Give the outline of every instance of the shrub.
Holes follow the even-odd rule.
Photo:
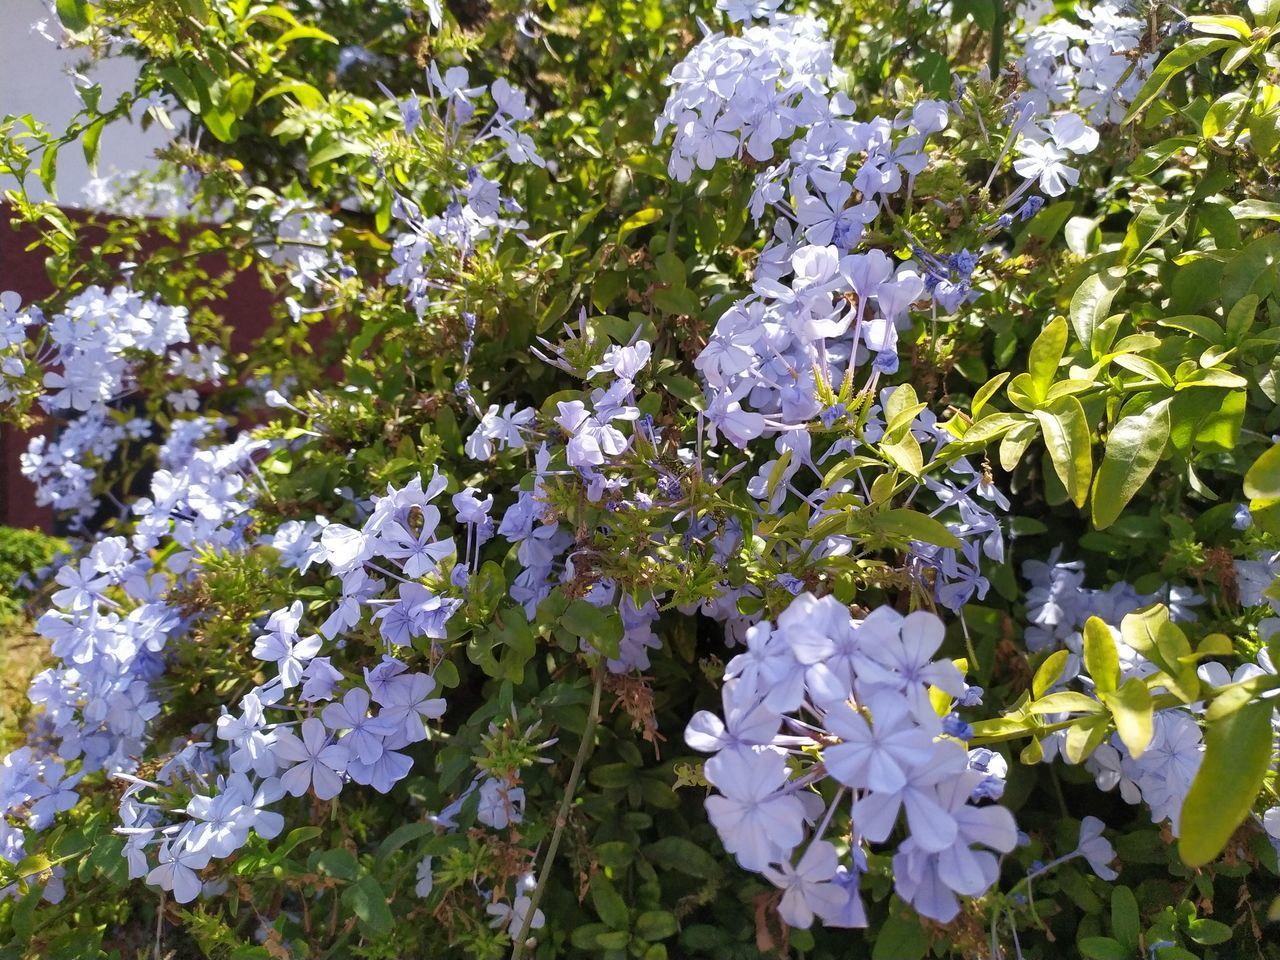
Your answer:
[[[578,7],[256,4],[234,0],[67,0],[56,5],[63,38],[100,55],[124,49],[140,63],[138,84],[113,105],[82,83],[83,113],[65,135],[11,117],[3,147],[16,219],[42,225],[56,294],[38,305],[3,299],[3,409],[15,423],[45,423],[22,468],[78,537],[37,625],[55,663],[32,682],[27,742],[4,759],[1,926],[13,955],[93,957],[147,949],[219,957],[584,956],[1045,957],[1066,948],[1088,958],[1267,955],[1280,811],[1274,758],[1280,504],[1275,200],[1265,177],[1279,145],[1272,74],[1280,5],[1254,0],[1237,14],[1065,4],[1044,15],[994,4],[810,6],[595,1]],[[103,127],[129,117],[178,129],[159,180],[126,183],[100,243],[24,188],[77,139],[91,160]],[[232,352],[225,288],[249,271],[278,293],[270,331],[247,353]],[[169,189],[184,211],[150,225],[136,218]]]

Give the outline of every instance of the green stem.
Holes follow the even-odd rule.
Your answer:
[[[997,82],[1002,68],[1004,37],[1007,13],[1006,8],[1007,0],[996,0],[994,7],[990,63],[989,70],[992,82]]]
[[[549,879],[550,874],[582,770],[592,748],[593,736],[597,722],[605,671],[602,663],[595,668],[595,677],[591,704],[579,749],[567,783],[540,875],[518,934],[515,938],[511,960],[520,960],[529,932],[529,928]]]

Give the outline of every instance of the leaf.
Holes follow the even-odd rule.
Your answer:
[[[64,27],[70,32],[75,33],[86,29],[89,25],[88,13],[86,0],[56,0],[55,8],[59,19]]]
[[[1067,729],[1063,745],[1063,753],[1069,763],[1078,764],[1088,757],[1103,741],[1109,735],[1111,728],[1110,718],[1105,713],[1097,715],[1082,717]]]
[[[106,118],[100,118],[88,127],[83,135],[82,147],[87,166],[93,175],[97,176],[97,166],[99,157],[101,137],[106,124]]]
[[[275,97],[288,94],[294,96],[300,105],[308,109],[316,109],[324,104],[324,96],[315,86],[300,79],[289,79],[277,83],[258,97],[259,104]]]
[[[1157,203],[1144,206],[1131,220],[1121,248],[1122,263],[1133,263],[1155,243],[1181,221],[1186,212],[1186,207],[1168,203]]]
[[[1150,693],[1144,681],[1137,677],[1131,677],[1114,692],[1102,694],[1103,699],[1112,712],[1118,734],[1134,759],[1140,758],[1150,744],[1153,734],[1153,705]]]
[[[355,880],[358,870],[358,864],[354,855],[346,849],[336,848],[313,855],[310,859],[315,870],[341,880],[350,881]]]
[[[1056,400],[1046,409],[1034,411],[1043,433],[1050,458],[1068,496],[1077,507],[1082,507],[1088,498],[1092,469],[1091,433],[1083,408],[1075,397],[1069,396]]]
[[[1181,315],[1173,317],[1163,318],[1157,321],[1158,325],[1182,330],[1205,340],[1212,344],[1221,343],[1223,336],[1222,328],[1214,321],[1207,317],[1196,315]]]
[[[1278,681],[1271,675],[1261,675],[1252,677],[1226,685],[1218,689],[1205,715],[1207,722],[1212,723],[1220,718],[1237,711],[1253,701],[1261,693],[1275,688]]]
[[[1182,659],[1193,653],[1184,633],[1170,621],[1168,609],[1160,604],[1153,604],[1125,616],[1121,622],[1122,640],[1157,665],[1166,675],[1161,681],[1185,703],[1191,703],[1198,698],[1201,689],[1194,662]]]
[[[656,910],[643,912],[636,918],[635,932],[638,937],[648,942],[652,942],[668,938],[676,933],[678,929],[678,925],[675,915],[669,912]]]
[[[1079,940],[1077,945],[1081,956],[1090,960],[1133,960],[1134,953],[1119,942],[1111,938],[1099,936],[1095,937],[1086,937]]]
[[[919,477],[923,470],[924,460],[920,444],[910,432],[905,432],[898,441],[881,441],[880,446],[881,452],[887,455],[895,466],[914,477]]]
[[[590,893],[593,905],[601,920],[610,927],[616,930],[626,930],[630,921],[630,914],[625,902],[611,881],[602,873],[596,873],[590,879]]]
[[[1225,943],[1233,938],[1233,931],[1231,926],[1219,921],[1207,918],[1197,918],[1189,921],[1187,927],[1189,937],[1195,942],[1202,945],[1215,945]]]
[[[719,861],[701,846],[680,836],[667,836],[645,847],[643,852],[646,859],[651,863],[668,871],[675,871],[701,879],[713,879],[719,877],[723,871]]]
[[[336,38],[322,30],[313,26],[301,25],[290,29],[276,38],[276,45],[282,47],[294,41],[301,39],[314,39],[329,43],[335,44],[339,42]]]
[[[436,829],[432,824],[425,822],[413,822],[403,824],[398,827],[379,844],[376,855],[377,862],[381,863],[405,845],[419,838],[433,834]]]
[[[1150,381],[1170,388],[1174,386],[1173,379],[1164,368],[1148,358],[1135,354],[1122,353],[1112,357],[1112,361],[1117,365]]]
[[[613,658],[619,656],[619,647],[623,631],[621,621],[616,609],[607,611],[584,600],[574,600],[565,610],[561,618],[560,625],[576,637],[585,640],[596,650],[608,657]]]
[[[1096,714],[1104,712],[1104,707],[1099,701],[1088,695],[1077,691],[1066,690],[1053,693],[1030,704],[1029,711],[1036,715],[1042,715],[1058,713],[1075,713]]]
[[[923,925],[915,917],[905,918],[895,913],[891,913],[880,926],[871,954],[871,960],[919,960],[924,957],[928,949],[928,941]]]
[[[1280,203],[1252,199],[1248,199],[1231,206],[1231,213],[1237,220],[1262,219],[1280,221]]]
[[[1248,0],[1248,7],[1257,25],[1261,27],[1272,27],[1280,17],[1280,0]]]
[[[1127,125],[1165,90],[1174,77],[1208,55],[1233,45],[1233,41],[1216,38],[1195,38],[1174,49],[1158,64],[1135,97],[1121,123]]]
[[[1280,444],[1275,444],[1260,456],[1248,470],[1244,478],[1244,492],[1250,499],[1263,500],[1280,499]]]
[[[1246,41],[1250,40],[1251,31],[1247,22],[1242,17],[1231,15],[1207,16],[1203,15],[1189,16],[1187,20],[1197,32],[1217,36],[1234,36]]]
[[[341,902],[354,913],[367,933],[376,937],[384,937],[391,933],[394,921],[384,893],[378,881],[371,876],[365,876],[344,891]]]
[[[1001,467],[1007,472],[1011,472],[1016,468],[1027,448],[1036,436],[1036,425],[1029,420],[1015,426],[1002,438],[998,452],[998,456]]]
[[[639,211],[623,222],[619,228],[617,240],[619,245],[626,236],[635,231],[660,220],[663,215],[662,211],[656,208],[649,207]]]
[[[46,192],[52,197],[56,197],[56,185],[58,150],[59,145],[55,142],[51,142],[45,145],[38,171],[40,181]]]
[[[1112,889],[1111,902],[1111,925],[1113,933],[1123,946],[1132,951],[1138,949],[1141,932],[1141,917],[1139,907],[1133,891],[1128,886],[1117,886]]]
[[[1037,401],[1043,400],[1056,375],[1067,341],[1067,324],[1065,318],[1057,317],[1040,333],[1030,347],[1028,359],[1028,371],[1032,385],[1031,393]]]
[[[1038,699],[1044,696],[1047,690],[1057,683],[1061,677],[1070,654],[1069,650],[1061,649],[1049,655],[1037,670],[1033,678],[1032,689],[1033,696]]]
[[[1169,439],[1171,427],[1169,398],[1160,401],[1132,416],[1123,417],[1110,432],[1094,484],[1092,496],[1092,517],[1095,528],[1104,529],[1112,524],[1148,478],[1159,461]]]
[[[1092,679],[1099,694],[1108,693],[1116,690],[1120,675],[1120,669],[1118,649],[1110,629],[1104,621],[1092,615],[1085,623],[1083,631],[1083,653],[1085,668]]]
[[[1179,852],[1183,862],[1192,867],[1201,866],[1211,861],[1223,850],[1235,829],[1247,816],[1255,803],[1271,760],[1273,737],[1271,700],[1253,702],[1230,714],[1209,724],[1205,737],[1205,751],[1199,771],[1183,804],[1180,821]]]
[[[1081,345],[1092,350],[1094,332],[1108,314],[1114,297],[1124,284],[1124,273],[1105,270],[1088,276],[1073,294],[1069,310],[1071,324]]]
[[[323,831],[319,826],[303,826],[290,831],[282,845],[276,851],[278,855],[282,857],[288,854],[299,845],[319,837]]]
[[[905,508],[896,508],[879,513],[872,522],[875,529],[899,539],[917,541],[960,550],[962,545],[958,538],[940,521],[923,513]]]

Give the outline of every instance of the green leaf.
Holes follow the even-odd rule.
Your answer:
[[[301,844],[322,836],[322,828],[315,826],[303,826],[290,831],[284,842],[276,851],[279,856],[285,856]]]
[[[1010,376],[1009,372],[1002,372],[993,377],[976,392],[973,398],[970,411],[973,418],[977,419],[981,411],[989,399]]]
[[[1207,317],[1196,315],[1181,315],[1173,317],[1163,318],[1157,321],[1158,325],[1182,330],[1205,340],[1212,344],[1222,343],[1223,335],[1222,328],[1214,321]]]
[[[376,855],[376,859],[380,864],[402,847],[422,837],[433,834],[436,829],[432,824],[424,822],[404,823],[398,827],[379,844]]]
[[[59,19],[64,27],[70,32],[74,33],[84,30],[89,26],[88,11],[88,5],[85,0],[56,0],[55,8]]]
[[[1028,370],[1032,385],[1032,393],[1036,400],[1042,400],[1056,376],[1057,370],[1067,343],[1067,324],[1065,318],[1057,317],[1039,334],[1030,348],[1028,359]]]
[[[1112,357],[1112,361],[1117,365],[1150,381],[1170,388],[1174,386],[1174,380],[1163,367],[1148,358],[1135,354],[1122,353]]]
[[[276,39],[276,46],[284,46],[296,40],[303,39],[316,39],[328,43],[336,44],[340,41],[336,38],[322,30],[313,26],[301,25],[290,29]]]
[[[918,477],[922,474],[924,464],[923,453],[919,443],[908,430],[897,441],[885,440],[880,443],[880,451],[888,456],[894,465],[912,476]]]
[[[1108,437],[1102,462],[1098,470],[1092,493],[1092,517],[1095,528],[1104,529],[1112,524],[1146,481],[1159,461],[1168,441],[1171,428],[1169,409],[1171,400],[1165,398],[1137,414],[1122,418],[1111,431]]]
[[[1261,27],[1272,27],[1280,18],[1280,0],[1248,0],[1248,7],[1257,25]]]
[[[1280,221],[1280,203],[1251,199],[1246,199],[1232,206],[1231,213],[1237,220],[1262,219]]]
[[[1106,623],[1095,615],[1086,620],[1083,631],[1083,654],[1085,669],[1094,682],[1097,692],[1101,694],[1115,691],[1119,682],[1120,670],[1118,649],[1110,629]]]
[[[1233,41],[1216,38],[1195,38],[1174,49],[1158,64],[1139,91],[1122,121],[1122,125],[1128,124],[1164,91],[1174,77],[1208,55],[1233,45]]]
[[[275,97],[288,94],[293,96],[302,107],[309,109],[315,109],[321,107],[324,103],[323,94],[313,85],[303,80],[297,79],[290,79],[278,82],[258,97],[259,104]]]
[[[962,545],[956,536],[940,521],[923,513],[905,508],[896,508],[879,513],[872,521],[874,529],[898,539],[918,541],[959,550]]]
[[[1272,722],[1273,704],[1268,699],[1254,702],[1208,725],[1205,737],[1205,751],[1200,768],[1182,807],[1178,848],[1183,862],[1194,867],[1207,864],[1223,850],[1235,829],[1246,817],[1254,805],[1271,761],[1273,738]]]
[[[1092,351],[1094,332],[1108,315],[1112,301],[1125,282],[1123,270],[1105,270],[1087,277],[1073,294],[1069,310],[1071,324],[1081,345]]]
[[[1197,32],[1216,36],[1237,37],[1245,41],[1250,40],[1251,30],[1247,22],[1242,17],[1231,15],[1221,15],[1215,16],[1197,15],[1188,17],[1187,20]]]
[[[664,911],[647,911],[636,917],[635,930],[636,935],[646,941],[652,942],[668,938],[676,933],[678,928],[676,917],[671,913]]]
[[[370,935],[376,937],[384,937],[391,933],[394,921],[387,903],[387,899],[378,881],[371,876],[365,876],[344,891],[341,900],[358,918],[362,927]]]
[[[630,914],[625,902],[611,881],[602,873],[597,873],[590,879],[590,893],[593,905],[601,920],[610,927],[616,930],[627,930],[630,920]]]
[[[1074,396],[1057,399],[1045,409],[1034,411],[1044,436],[1048,452],[1056,472],[1067,492],[1069,498],[1078,507],[1082,507],[1088,498],[1092,469],[1091,433],[1083,408]]]
[[[46,192],[52,197],[56,197],[56,185],[58,150],[59,145],[55,142],[51,142],[45,145],[38,171],[40,181]]]
[[[1263,500],[1280,499],[1280,444],[1275,444],[1260,456],[1248,470],[1244,478],[1244,493],[1252,499]]]
[[[1030,704],[1028,709],[1032,714],[1041,715],[1056,713],[1076,713],[1095,714],[1104,712],[1104,707],[1099,701],[1088,695],[1077,691],[1065,690],[1050,694]]]
[[[1081,956],[1090,960],[1134,960],[1134,952],[1112,938],[1096,936],[1082,938],[1077,944]]]
[[[82,142],[82,147],[87,166],[92,174],[97,175],[97,165],[99,157],[101,136],[106,124],[105,118],[101,118],[89,126],[85,131]]]
[[[710,880],[719,877],[723,872],[719,861],[703,847],[683,837],[677,836],[667,836],[645,847],[643,851],[645,857],[650,863],[667,871],[675,871],[697,878]]]
[[[1132,890],[1126,886],[1117,886],[1112,889],[1111,902],[1111,922],[1112,932],[1122,945],[1131,951],[1136,951],[1140,943],[1141,929],[1141,916],[1136,898]]]
[[[1157,665],[1167,675],[1160,680],[1175,695],[1185,703],[1191,703],[1199,697],[1200,682],[1196,672],[1191,648],[1184,633],[1169,618],[1168,608],[1160,604],[1155,604],[1126,615],[1121,622],[1122,640]]]
[[[586,641],[596,650],[608,657],[617,657],[623,630],[620,618],[616,610],[605,610],[584,600],[574,600],[565,610],[560,622],[562,626],[575,636]]]
[[[1140,758],[1150,744],[1153,734],[1153,705],[1151,695],[1144,681],[1137,677],[1131,677],[1115,691],[1101,694],[1115,721],[1118,735],[1135,759]]]
[[[648,207],[637,212],[622,223],[618,232],[617,242],[621,244],[622,240],[632,232],[654,223],[661,219],[663,215],[662,211],[656,208]]]
[[[1033,696],[1038,699],[1044,696],[1047,690],[1051,688],[1061,677],[1070,653],[1067,649],[1061,649],[1049,655],[1037,670],[1033,678],[1032,689]]]
[[[1233,931],[1230,925],[1208,918],[1197,918],[1189,921],[1187,925],[1188,936],[1195,942],[1202,945],[1215,945],[1225,943],[1233,938]]]
[[[1146,205],[1131,218],[1121,249],[1123,263],[1133,263],[1154,244],[1182,220],[1186,212],[1185,206],[1164,202]]]
[[[317,872],[323,873],[341,880],[350,881],[355,880],[358,870],[358,862],[352,853],[345,849],[338,848],[321,852],[311,857],[311,864]]]
[[[926,955],[928,947],[928,939],[922,924],[913,916],[908,919],[892,912],[880,926],[871,954],[871,960],[919,960]]]

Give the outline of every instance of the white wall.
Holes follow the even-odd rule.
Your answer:
[[[0,0],[0,115],[30,113],[57,133],[63,131],[71,117],[81,108],[69,73],[81,58],[76,51],[61,50],[30,28],[37,20],[49,18],[43,0]],[[104,176],[114,172],[128,172],[155,166],[153,152],[168,141],[168,133],[157,124],[145,132],[132,123],[120,122],[107,126],[101,139],[98,172]],[[63,206],[85,206],[82,189],[91,177],[79,143],[66,145],[59,153],[57,176],[57,201]],[[103,86],[102,107],[109,106],[122,91],[130,86],[136,73],[131,60],[116,57],[96,66],[89,76]],[[28,177],[28,189],[33,198],[43,199],[47,196],[36,176]],[[0,191],[14,186],[13,179],[0,174]],[[49,32],[57,36],[56,22]]]

